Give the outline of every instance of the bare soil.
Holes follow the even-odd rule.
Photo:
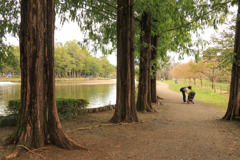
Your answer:
[[[239,122],[231,122],[220,120],[225,113],[214,107],[195,100],[195,104],[187,104],[182,102],[182,97],[181,93],[174,92],[169,90],[167,84],[158,83],[158,95],[164,99],[162,101],[163,105],[153,105],[159,113],[137,113],[141,122],[130,124],[112,124],[107,121],[112,117],[114,111],[109,111],[84,115],[68,121],[62,122],[63,127],[68,135],[77,142],[89,148],[89,151],[79,150],[65,150],[52,146],[48,146],[25,153],[15,159],[23,160],[27,159],[68,160],[157,160],[235,160],[240,159],[240,131]],[[12,132],[13,128],[6,127],[0,129],[0,155],[3,157],[11,153],[15,146],[3,146],[3,140]]]

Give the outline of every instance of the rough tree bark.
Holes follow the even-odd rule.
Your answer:
[[[152,35],[152,39],[151,42],[153,46],[153,48],[151,52],[152,52],[151,59],[154,64],[152,65],[152,69],[153,73],[152,71],[153,74],[151,80],[151,99],[152,103],[156,103],[157,101],[157,91],[156,86],[157,88],[156,81],[157,65],[157,54],[158,40],[159,36],[157,35],[153,36]]]
[[[21,13],[20,36],[20,54],[21,76],[21,108],[19,112],[17,127],[11,136],[6,140],[6,144],[14,144],[23,145],[30,149],[43,147],[45,145],[49,142],[59,147],[67,149],[86,149],[85,147],[78,144],[71,140],[64,132],[60,123],[57,112],[55,97],[54,59],[54,29],[55,15],[54,8],[55,0],[44,0],[40,1],[30,0],[21,0]],[[20,149],[16,147],[16,151],[11,155],[8,158],[12,156],[16,156]]]
[[[138,112],[139,111],[153,111],[151,104],[150,98],[150,94],[151,94],[149,87],[151,86],[149,85],[151,80],[150,77],[150,68],[151,44],[151,25],[152,17],[151,13],[146,13],[144,12],[142,16],[141,24],[141,28],[142,34],[140,38],[141,47],[140,48],[140,58],[139,77],[138,96],[137,100],[137,104],[136,104]]]
[[[223,118],[223,119],[228,120],[232,120],[239,119],[240,117],[240,77],[240,21],[239,17],[240,13],[240,0],[238,0],[238,10],[236,28],[235,34],[234,53],[236,53],[235,60],[235,61],[232,66],[232,72],[230,88],[230,94],[229,99],[228,108]]]
[[[111,120],[113,123],[126,122],[137,122],[138,120],[136,107],[135,102],[135,92],[134,59],[134,35],[133,4],[133,0],[118,0],[117,26],[117,83],[117,93],[116,108],[113,116]]]
[[[130,0],[130,31],[131,31],[130,36],[130,64],[131,82],[131,108],[133,116],[136,122],[139,121],[137,114],[136,104],[135,97],[135,87],[136,89],[135,80],[135,59],[134,50],[135,52],[134,39],[135,35],[134,28],[134,8],[133,6],[134,0]]]

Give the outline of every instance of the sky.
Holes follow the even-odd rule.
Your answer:
[[[66,23],[62,26],[60,24],[60,20],[58,16],[56,16],[56,21],[55,23],[57,28],[55,31],[55,43],[57,42],[61,42],[64,44],[68,41],[72,40],[83,41],[84,36],[77,24],[77,23],[72,22]],[[210,40],[211,35],[217,34],[217,31],[214,30],[213,27],[207,27],[201,34],[201,38],[208,41]],[[170,52],[167,54],[171,56],[173,61],[176,62],[186,63],[192,59],[194,59],[194,57],[185,55],[183,60],[178,59],[178,54],[173,52]],[[112,53],[112,55],[108,55],[107,58],[111,64],[115,65],[116,67],[117,63],[116,53]],[[14,45],[19,45],[19,40],[10,36],[7,36],[7,42]],[[100,51],[96,53],[98,54],[93,54],[93,56],[99,57],[103,56],[102,55]],[[236,13],[238,7],[235,7],[230,9]],[[220,26],[219,29],[219,31],[223,30],[226,26]]]

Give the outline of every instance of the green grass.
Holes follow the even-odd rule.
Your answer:
[[[215,85],[215,93],[224,94],[226,94],[224,95],[228,98],[229,89],[230,85],[229,83],[220,83],[216,82]],[[201,88],[201,83],[199,79],[196,80],[196,85],[192,84],[194,83],[193,79],[190,83],[189,80],[179,80],[179,82],[184,83],[182,84],[194,86],[200,88]],[[210,89],[210,91],[212,87],[212,83],[208,80],[203,80],[202,84],[203,82],[203,84],[202,88],[205,89]]]
[[[90,79],[88,78],[68,78],[64,77],[66,78],[55,78],[56,83],[57,82],[60,82],[65,81],[63,82],[72,81],[85,81]]]
[[[228,99],[227,96],[222,95],[215,93],[213,93],[212,89],[203,89],[199,87],[194,87],[193,85],[192,90],[196,92],[195,99],[212,105],[215,106],[221,110],[224,110],[224,112],[227,108],[228,103]],[[179,92],[180,92],[180,88],[184,86],[189,86],[189,84],[187,83],[180,82],[176,84],[174,80],[170,80],[166,81],[162,81],[165,83],[169,84],[169,88],[174,91]]]

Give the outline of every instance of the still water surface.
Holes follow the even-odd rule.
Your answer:
[[[115,104],[116,102],[116,84],[99,84],[83,85],[79,83],[73,83],[75,82],[68,83],[64,82],[66,83],[57,83],[55,89],[57,98],[69,98],[84,99],[88,101],[89,101],[89,103],[88,107],[91,108],[95,108],[111,104]],[[0,115],[5,113],[4,112],[4,108],[5,109],[7,105],[9,100],[17,99],[20,98],[20,83],[4,82],[0,82]]]

